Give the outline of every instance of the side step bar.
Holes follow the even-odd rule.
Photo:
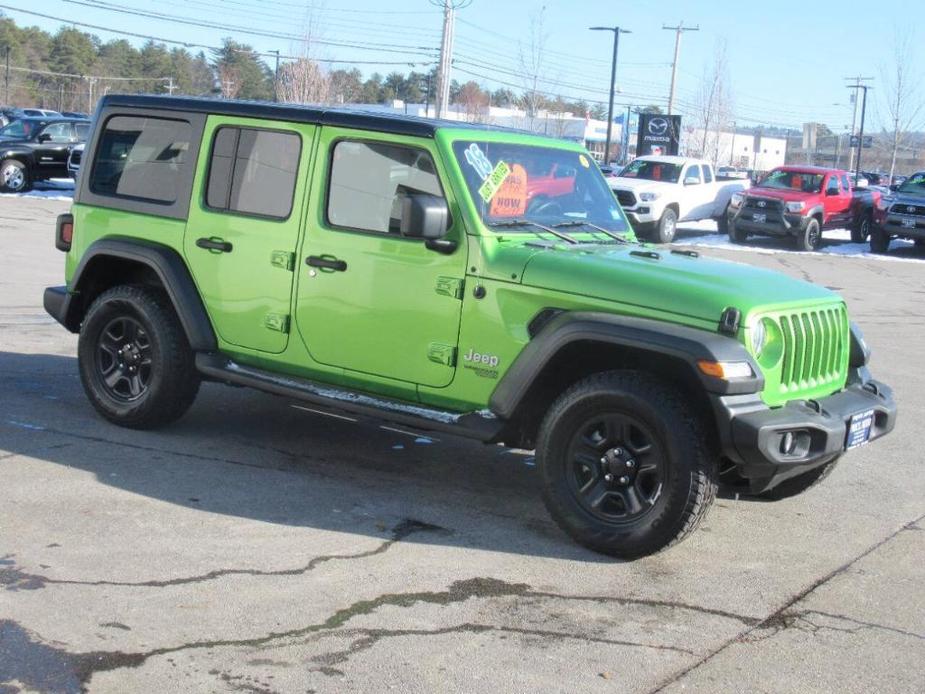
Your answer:
[[[210,379],[231,384],[245,386],[307,402],[327,411],[351,413],[375,420],[385,421],[421,430],[450,433],[491,443],[501,433],[504,423],[487,410],[481,412],[457,413],[404,403],[327,386],[296,377],[278,374],[253,367],[239,364],[217,353],[197,353],[195,361],[197,370]]]

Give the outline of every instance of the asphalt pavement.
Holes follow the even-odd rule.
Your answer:
[[[532,453],[318,414],[280,397],[208,383],[190,412],[174,426],[153,433],[114,427],[96,416],[79,386],[75,339],[46,316],[41,307],[43,287],[63,282],[63,255],[53,247],[54,220],[68,202],[36,198],[2,198],[0,202],[0,692],[456,692],[925,692],[925,479],[919,414],[925,410],[925,267],[920,263],[814,254],[699,248],[703,253],[770,268],[839,290],[874,350],[873,372],[895,388],[901,416],[892,436],[849,454],[824,484],[794,499],[769,503],[724,496],[692,538],[665,553],[634,562],[618,562],[575,546],[552,522],[543,507]],[[903,249],[906,259],[925,258],[922,249]]]

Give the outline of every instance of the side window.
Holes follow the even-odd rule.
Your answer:
[[[301,148],[301,138],[297,133],[221,126],[216,132],[213,142],[205,200],[208,207],[215,210],[284,219],[291,215]]]
[[[99,195],[128,198],[159,203],[176,203],[181,178],[180,173],[189,165],[189,153],[192,131],[190,124],[184,121],[150,117],[126,116],[114,116],[107,121],[97,146],[89,184],[91,192]]]
[[[63,122],[61,123],[54,123],[45,127],[39,137],[47,135],[51,138],[46,141],[54,143],[67,143],[71,142],[73,133],[72,128],[70,123]]]
[[[829,177],[826,186],[826,194],[834,192],[836,195],[839,191],[839,185],[838,176],[834,175]]]
[[[851,187],[849,183],[848,176],[844,173],[841,177],[842,192],[847,193],[851,191]]]
[[[379,233],[399,233],[400,213],[402,197],[417,192],[444,197],[432,158],[426,151],[409,147],[357,141],[340,141],[335,144],[331,160],[330,179],[327,204],[327,220],[332,226]]]
[[[81,142],[85,141],[89,138],[90,132],[90,123],[75,123],[74,126],[76,132],[76,136],[77,140]]]
[[[684,176],[685,181],[692,178],[696,178],[698,183],[702,182],[701,181],[701,171],[699,165],[691,165],[688,169]]]
[[[705,183],[709,183],[713,182],[714,178],[712,168],[710,165],[703,165],[703,178]]]

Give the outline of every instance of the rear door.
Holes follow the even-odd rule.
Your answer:
[[[184,253],[220,339],[233,345],[274,354],[286,349],[291,323],[291,298],[296,245],[303,218],[305,196],[309,189],[309,169],[316,125],[257,121],[250,119],[209,116],[204,131],[184,242]]]

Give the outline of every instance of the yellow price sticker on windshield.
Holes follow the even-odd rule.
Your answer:
[[[579,161],[584,168],[588,168],[590,167],[590,163],[587,157],[583,154],[579,154]]]
[[[510,168],[503,160],[498,162],[494,169],[484,182],[478,191],[480,196],[486,203],[490,203],[492,199],[499,189],[504,181],[510,173]]]

